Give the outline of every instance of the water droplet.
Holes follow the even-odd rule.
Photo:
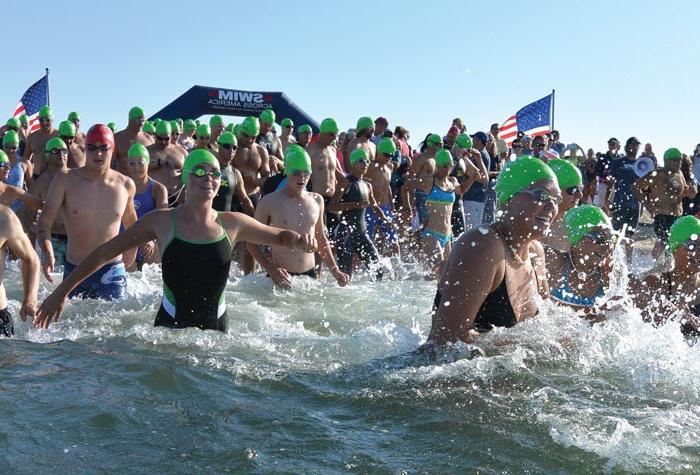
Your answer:
[[[472,241],[471,244],[472,247],[475,247],[476,246],[476,242],[474,241]]]
[[[445,301],[443,305],[443,306],[447,307],[450,306],[450,301]]]

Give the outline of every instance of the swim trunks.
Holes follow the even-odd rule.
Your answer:
[[[398,237],[396,231],[388,224],[380,220],[373,210],[368,207],[365,211],[365,218],[367,226],[367,232],[371,239],[374,237],[377,226],[379,227],[385,240],[391,243],[398,243]],[[379,206],[389,220],[394,221],[395,217],[391,202],[384,204],[380,204]]]
[[[0,336],[11,337],[15,334],[14,333],[12,318],[10,313],[6,308],[0,311]]]
[[[126,296],[126,289],[127,283],[125,267],[122,261],[116,261],[105,265],[87,278],[69,294],[69,298],[79,297],[84,299],[89,298],[93,299],[114,300],[121,299]],[[63,278],[65,279],[77,266],[65,260]]]

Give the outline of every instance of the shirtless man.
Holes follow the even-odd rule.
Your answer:
[[[15,214],[7,207],[0,205],[0,248],[8,248],[21,262],[21,268],[23,288],[23,302],[20,311],[20,315],[25,322],[28,316],[34,318],[37,308],[37,298],[39,282],[39,259]],[[6,294],[3,282],[5,266],[4,250],[1,250],[0,258],[0,336],[11,337],[14,333],[11,313],[8,311]]]
[[[210,130],[210,138],[208,147],[214,154],[218,150],[217,141],[218,137],[223,133],[225,129],[225,125],[224,121],[222,117],[218,115],[215,115],[210,118],[209,124]]]
[[[256,143],[264,146],[267,150],[270,160],[270,171],[281,171],[284,166],[284,155],[281,141],[274,132],[274,124],[276,117],[273,109],[265,109],[260,116],[260,133],[256,139]]]
[[[227,131],[220,135],[217,140],[219,149],[216,155],[220,168],[222,174],[220,187],[213,201],[212,206],[216,211],[232,211],[232,199],[234,194],[240,204],[244,213],[252,217],[254,213],[253,205],[245,191],[242,175],[237,169],[231,166],[231,162],[237,147],[237,141],[233,133]]]
[[[371,163],[374,162],[376,154],[376,145],[371,140],[374,129],[374,123],[370,117],[361,117],[357,122],[355,133],[356,133],[355,138],[349,142],[347,149],[343,151],[343,156],[348,158],[354,150],[358,148],[364,149],[368,154]]]
[[[70,121],[64,121],[59,124],[59,136],[68,147],[68,168],[79,168],[85,165],[85,151],[84,146],[81,146],[77,141],[77,131],[75,125]],[[48,168],[51,168],[50,163]],[[84,138],[82,143],[84,144]]]
[[[37,177],[41,174],[45,167],[43,151],[49,139],[58,136],[58,131],[53,128],[53,111],[47,106],[43,106],[39,112],[39,116],[40,128],[29,135],[26,142],[23,159],[25,163],[26,169],[25,180],[30,183],[32,178]]]
[[[395,218],[393,211],[393,198],[391,188],[391,177],[394,166],[392,160],[397,148],[392,138],[383,138],[377,145],[376,160],[370,164],[365,178],[370,184],[374,198],[386,218],[393,222]],[[367,231],[370,239],[374,240],[377,226],[381,232],[378,247],[382,254],[390,256],[399,256],[400,252],[398,236],[393,226],[386,225],[371,208],[367,208],[365,217],[367,224]]]
[[[676,148],[670,148],[664,154],[664,167],[647,174],[632,185],[632,191],[640,203],[649,210],[654,218],[654,227],[657,238],[654,249],[652,254],[654,258],[658,258],[667,244],[670,229],[673,224],[683,213],[683,198],[694,198],[697,193],[697,186],[693,181],[687,183],[681,170],[682,153]]]
[[[215,150],[210,146],[211,134],[211,127],[207,124],[199,124],[196,129],[194,137],[195,143],[194,148],[196,149]]]
[[[311,160],[312,166],[311,185],[310,189],[323,197],[326,208],[326,225],[328,229],[333,229],[337,223],[338,215],[333,213],[328,213],[327,206],[331,199],[335,194],[337,185],[346,181],[338,165],[337,152],[336,148],[334,144],[339,130],[337,123],[333,118],[326,118],[321,122],[319,136],[317,141],[306,148]]]
[[[286,118],[281,121],[282,132],[280,138],[283,150],[286,150],[289,145],[296,143],[296,139],[292,134],[294,126],[293,122],[290,118]]]
[[[52,181],[38,225],[37,239],[43,254],[42,268],[48,281],[53,282],[52,272],[54,268],[55,260],[50,240],[51,229],[59,211],[63,212],[68,241],[63,276],[67,275],[94,250],[117,235],[122,223],[126,229],[134,224],[136,217],[133,200],[135,192],[134,182],[126,176],[109,168],[115,145],[114,136],[109,128],[102,124],[95,124],[86,135],[86,166],[72,170],[65,174],[57,174]],[[119,299],[125,297],[126,285],[126,270],[120,256],[106,264],[72,291],[70,297],[79,296],[85,298]],[[135,249],[124,254],[127,264],[131,265],[135,256]]]
[[[69,170],[67,164],[68,158],[70,154],[67,144],[60,138],[54,138],[47,142],[45,152],[47,164],[47,168],[44,173],[34,181],[29,188],[29,193],[36,197],[42,201],[46,200],[50,186],[54,178],[58,174],[66,174]],[[51,234],[50,239],[55,260],[55,265],[64,265],[67,241],[66,232],[63,216],[61,211],[59,211],[51,228]],[[23,213],[25,216],[26,222],[30,223],[29,227],[36,229],[36,210],[32,210],[25,207]]]
[[[183,128],[183,132],[179,139],[179,142],[188,152],[194,149],[195,144],[194,135],[197,127],[195,121],[188,119],[184,121]]]
[[[303,124],[298,128],[297,135],[297,144],[301,146],[302,148],[306,148],[310,143],[313,134],[311,126],[308,124]]]
[[[111,167],[124,174],[128,173],[126,162],[129,148],[135,143],[140,143],[148,147],[153,143],[152,139],[147,134],[142,131],[142,127],[145,121],[145,114],[142,108],[135,106],[129,110],[127,127],[124,130],[120,131],[114,136],[115,144],[112,156],[113,163]]]
[[[233,159],[233,166],[241,172],[246,193],[255,208],[261,196],[261,188],[265,181],[270,175],[269,158],[265,147],[254,142],[261,129],[257,117],[247,116],[239,126],[239,144]],[[250,274],[254,271],[255,262],[243,245],[240,260],[240,266],[245,274]],[[243,211],[241,204],[237,202],[236,211]]]
[[[168,194],[168,202],[170,206],[175,205],[178,201],[179,196],[183,186],[180,174],[186,156],[186,152],[184,148],[178,144],[172,144],[171,139],[172,131],[170,122],[166,121],[160,121],[156,126],[156,142],[147,147],[150,159],[148,172],[149,176],[166,187]]]
[[[305,191],[312,169],[311,160],[307,152],[298,145],[291,145],[287,150],[284,167],[287,180],[283,188],[265,196],[256,209],[255,218],[264,224],[292,230],[303,230],[305,235],[314,233],[318,243],[318,252],[340,286],[346,286],[350,277],[341,271],[336,263],[323,227],[324,201],[319,194]],[[257,245],[247,244],[248,250],[262,266],[276,285],[286,289],[291,287],[291,276],[300,275],[316,278],[314,254],[278,246],[271,246],[271,255],[267,257]]]
[[[67,120],[72,123],[75,127],[76,132],[74,142],[80,146],[84,151],[85,143],[85,134],[80,131],[80,118],[78,112],[69,112]]]

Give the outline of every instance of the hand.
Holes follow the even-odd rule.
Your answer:
[[[349,283],[350,277],[349,275],[343,272],[342,272],[337,266],[330,270],[332,274],[336,280],[336,281],[340,287],[344,287]]]
[[[268,273],[275,285],[283,289],[287,289],[291,288],[291,277],[285,268],[278,267],[273,267]]]
[[[33,301],[25,301],[22,306],[19,313],[23,321],[27,321],[26,320],[28,316],[32,318],[32,321],[36,317],[37,307],[37,302],[32,300]]]
[[[144,261],[151,261],[153,257],[155,250],[155,241],[151,241],[146,243],[141,246],[142,254],[143,252]]]
[[[51,323],[59,320],[61,314],[65,303],[65,297],[54,291],[44,300],[36,313],[34,320],[34,325],[39,328],[48,328]]]
[[[50,273],[54,271],[55,259],[52,248],[50,242],[48,249],[45,249],[42,258],[41,264],[43,273],[48,282],[53,283],[53,278]]]
[[[314,253],[317,249],[317,243],[315,238],[313,234],[303,234],[298,237],[295,248],[302,250],[307,253]]]

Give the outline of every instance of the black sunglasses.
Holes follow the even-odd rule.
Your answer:
[[[579,187],[577,186],[571,186],[573,187],[566,188],[565,191],[568,195],[572,196],[581,191]]]
[[[221,146],[222,147],[227,150],[232,150],[230,149],[236,150],[237,148],[237,146],[233,144],[229,144],[228,143],[224,144],[220,144]]]
[[[86,149],[91,152],[95,152],[99,151],[102,152],[106,152],[110,149],[110,145],[101,145],[87,144]]]

